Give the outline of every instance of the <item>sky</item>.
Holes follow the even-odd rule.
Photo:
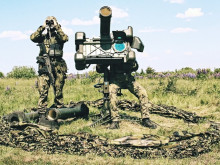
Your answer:
[[[64,44],[64,58],[68,67],[68,73],[79,73],[94,69],[94,66],[90,66],[89,70],[79,71],[75,69],[74,57],[75,51],[75,32],[85,32],[87,38],[99,37],[100,33],[100,28],[99,9],[103,6],[110,6],[112,10],[111,31],[116,30],[125,30],[129,25],[133,27],[134,36],[138,36],[143,42],[145,47],[143,53],[135,51],[140,70],[150,67],[159,72],[164,71],[174,71],[186,67],[190,67],[194,69],[203,68],[209,68],[213,70],[220,67],[220,0],[125,0],[45,0],[6,0],[0,0],[0,72],[6,74],[11,71],[14,66],[24,66],[33,67],[37,70],[36,58],[39,52],[39,48],[30,39],[30,34],[37,30],[38,27],[43,24],[47,16],[55,16],[61,25],[63,30],[69,37],[69,41]]]

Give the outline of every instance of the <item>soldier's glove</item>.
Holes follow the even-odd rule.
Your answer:
[[[40,26],[37,30],[40,34],[41,33],[45,30],[45,26],[43,25],[44,26]]]
[[[53,27],[57,30],[58,30],[62,27],[60,26],[62,25],[58,24]]]

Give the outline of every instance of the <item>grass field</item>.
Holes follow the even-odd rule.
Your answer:
[[[147,90],[150,101],[155,104],[163,104],[170,105],[195,113],[200,116],[206,116],[209,120],[220,121],[220,79],[190,80],[178,79],[173,89],[168,91],[168,79],[166,78],[160,79],[138,79],[137,81]],[[197,157],[176,160],[165,158],[136,160],[129,157],[121,158],[114,158],[106,156],[100,157],[101,156],[91,155],[81,156],[65,154],[53,155],[46,154],[40,151],[30,153],[17,148],[15,148],[0,146],[0,164],[220,164],[220,145],[213,147],[213,151],[209,153],[201,155]],[[59,132],[61,134],[70,134],[80,131],[84,131],[111,139],[113,139],[129,135],[140,136],[143,134],[154,134],[162,136],[169,136],[175,131],[186,130],[193,133],[205,131],[209,124],[205,122],[198,124],[184,123],[184,120],[166,118],[158,115],[151,115],[151,119],[160,125],[157,129],[151,130],[134,123],[122,121],[119,130],[111,130],[107,129],[107,126],[101,126],[94,128],[89,128],[88,125],[92,123],[90,120],[79,119],[69,124],[65,124],[60,127]],[[36,79],[31,79],[27,80],[23,79],[0,79],[0,114],[1,116],[16,110],[30,109],[37,106],[38,97],[39,97],[35,83]],[[101,98],[102,94],[97,91],[93,86],[96,83],[92,83],[87,79],[73,79],[71,80],[67,80],[64,89],[64,100],[65,104],[69,103],[71,100],[75,102],[83,100],[95,100]],[[122,90],[123,95],[118,99],[138,100],[126,90]],[[53,92],[51,87],[49,95],[49,105],[52,105],[53,101]],[[90,107],[90,112],[99,113],[96,108]],[[140,117],[140,113],[131,112],[127,112],[128,114],[135,115]]]

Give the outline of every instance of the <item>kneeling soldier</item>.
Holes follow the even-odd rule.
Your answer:
[[[111,129],[115,129],[119,128],[119,115],[117,105],[117,94],[119,89],[127,89],[138,98],[141,106],[142,125],[149,128],[154,129],[157,127],[155,123],[150,120],[149,116],[149,112],[148,108],[150,107],[146,90],[137,82],[135,81],[134,76],[131,75],[132,72],[138,70],[138,65],[136,60],[133,64],[114,64],[110,65],[110,71],[109,75],[110,79],[109,91],[110,107],[110,111],[112,119],[112,122],[110,126]],[[97,72],[102,73],[103,73],[104,67],[107,67],[103,65],[97,65],[96,68]]]

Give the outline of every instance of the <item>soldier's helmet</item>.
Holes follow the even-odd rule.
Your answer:
[[[49,16],[45,19],[44,26],[51,26],[52,27],[58,25],[57,19],[53,16]]]

